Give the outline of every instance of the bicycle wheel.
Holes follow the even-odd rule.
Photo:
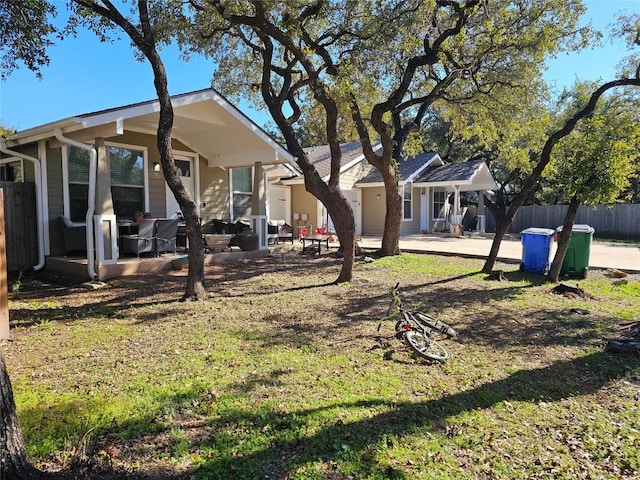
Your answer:
[[[424,335],[423,333],[414,329],[412,329],[405,332],[404,337],[406,343],[415,353],[427,359],[443,362],[449,359],[450,355],[448,350],[437,342]]]

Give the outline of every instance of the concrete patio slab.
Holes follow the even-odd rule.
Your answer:
[[[494,238],[487,235],[475,235],[458,237],[446,235],[422,234],[400,236],[400,248],[404,252],[428,253],[446,255],[455,255],[476,258],[487,258]],[[589,269],[605,269],[612,268],[631,273],[640,273],[640,246],[600,241],[593,241],[590,248]],[[514,238],[502,240],[499,252],[498,259],[505,262],[520,263],[522,259],[522,244],[520,239]],[[358,242],[361,247],[367,249],[376,249],[381,247],[381,237],[365,236]]]

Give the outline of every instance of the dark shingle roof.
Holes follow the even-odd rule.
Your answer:
[[[415,182],[416,183],[456,182],[470,180],[484,161],[482,160],[477,160],[468,162],[448,164],[427,169]]]
[[[414,174],[423,166],[432,161],[437,154],[433,152],[426,152],[400,161],[399,164],[400,182],[404,181]],[[383,183],[383,178],[381,172],[373,168],[371,172],[358,182],[358,184],[377,183]]]
[[[328,145],[321,145],[323,146],[318,146],[306,148],[305,151],[310,161],[315,167],[321,177],[324,178],[330,176],[331,160],[331,153]],[[360,142],[348,142],[350,143],[341,144],[340,147],[342,155],[341,160],[341,166],[344,166],[350,162],[363,154]]]

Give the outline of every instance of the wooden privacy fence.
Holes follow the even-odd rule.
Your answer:
[[[586,224],[592,226],[595,230],[595,235],[599,237],[622,239],[640,239],[640,204],[617,204],[612,206],[600,205],[596,208],[584,206],[580,206],[574,224]],[[563,224],[567,209],[567,205],[556,205],[552,206],[525,206],[520,208],[509,230],[510,233],[518,233],[530,227],[534,227],[555,229]],[[495,231],[495,220],[486,209],[487,217],[487,231]]]
[[[35,183],[10,182],[0,181],[0,190],[3,194],[5,215],[6,250],[7,258],[7,271],[18,271],[30,268],[38,263],[38,249],[36,203]]]

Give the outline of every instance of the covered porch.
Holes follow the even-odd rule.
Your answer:
[[[134,215],[145,212],[158,220],[175,218],[180,215],[177,202],[165,182],[156,141],[160,102],[154,100],[73,117],[20,132],[2,146],[2,153],[26,164],[25,177],[34,179],[38,190],[37,207],[38,214],[39,262],[34,268],[54,268],[85,269],[84,275],[96,280],[170,267],[169,254],[154,258],[130,258],[123,255],[119,240],[122,235],[122,226],[134,222]],[[217,218],[233,218],[238,210],[232,200],[250,198],[245,210],[252,229],[258,236],[258,250],[267,252],[267,183],[269,175],[276,175],[284,165],[293,161],[292,155],[212,88],[171,97],[174,114],[172,146],[178,174],[197,207],[202,223]],[[84,227],[84,240],[79,250],[86,252],[81,259],[67,255],[63,227],[66,222],[73,227]],[[233,182],[237,170],[250,171],[249,190],[236,188]],[[217,251],[209,261],[225,256]]]
[[[462,204],[463,193],[472,193],[475,205],[473,215],[473,230],[481,233],[485,232],[485,219],[484,192],[496,189],[496,184],[484,160],[470,162],[447,164],[428,169],[414,182],[414,187],[424,189],[421,198],[421,231],[448,231],[452,234],[459,235],[463,234],[466,209]]]

